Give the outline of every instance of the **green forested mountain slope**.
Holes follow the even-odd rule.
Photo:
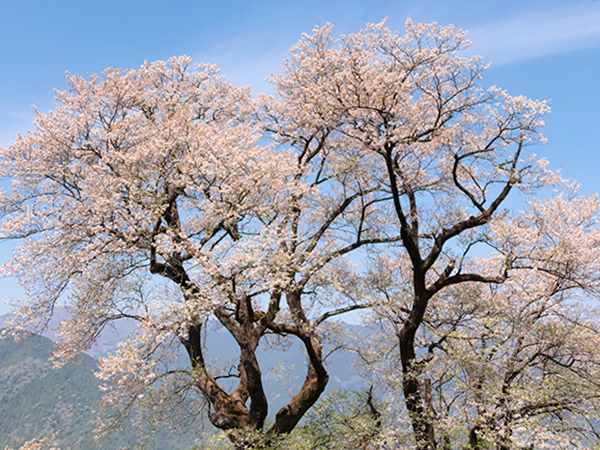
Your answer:
[[[98,362],[86,355],[81,355],[79,365],[69,364],[58,370],[54,370],[48,360],[53,343],[45,337],[36,337],[18,342],[8,338],[0,340],[0,450],[8,445],[16,449],[26,441],[59,431],[59,442],[62,450],[114,449],[135,443],[138,438],[135,431],[130,428],[99,441],[94,441],[93,426],[89,422],[96,417],[93,411],[101,393],[98,387],[99,383],[92,373]],[[167,431],[160,431],[156,438],[156,448],[189,449],[196,439],[192,436],[177,436]]]

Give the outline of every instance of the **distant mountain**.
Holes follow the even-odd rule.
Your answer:
[[[59,370],[53,370],[48,360],[53,344],[47,337],[35,337],[24,341],[15,342],[11,339],[0,340],[0,450],[7,444],[16,448],[27,440],[43,436],[59,429],[62,448],[69,447],[73,450],[102,449],[113,449],[134,443],[137,438],[134,430],[130,429],[99,442],[93,441],[92,434],[93,426],[87,423],[96,417],[92,411],[100,396],[99,383],[92,373],[97,367],[97,361],[88,355],[81,355],[81,365],[68,365]],[[285,406],[302,385],[306,371],[306,359],[301,346],[295,340],[291,340],[286,351],[271,352],[261,346],[257,355],[263,371],[263,380],[270,407],[269,415],[273,416],[281,407]],[[365,390],[364,381],[352,372],[351,363],[354,355],[338,350],[327,358],[330,380],[325,393],[337,388],[356,390]],[[207,334],[207,360],[219,360],[224,371],[237,366],[238,346],[228,332],[211,327]],[[118,343],[135,330],[135,322],[122,321],[102,335],[97,345],[86,353],[96,356],[116,352]],[[156,448],[190,448],[194,441],[194,436],[176,436],[167,431],[160,431],[156,439]],[[4,326],[7,316],[0,316],[0,327]],[[52,339],[54,335],[51,329],[44,334]],[[54,319],[49,328],[55,328],[59,321]],[[186,356],[181,354],[182,362],[186,362]],[[162,439],[169,443],[165,446],[161,444]]]
[[[119,327],[111,326],[107,327],[102,334],[99,340],[85,353],[97,360],[101,356],[105,356],[109,353],[114,354],[118,348],[118,343],[124,341],[128,335],[135,331],[136,323],[131,320],[122,320],[117,323]],[[68,316],[68,312],[64,309],[60,308],[55,308],[53,316],[48,325],[47,329],[42,336],[54,341],[57,328],[61,320],[63,320]],[[4,328],[10,314],[0,315],[0,328]]]
[[[262,343],[259,348],[257,354],[263,374],[263,380],[269,403],[271,417],[287,403],[300,388],[304,380],[307,360],[302,347],[296,338],[289,338],[286,352],[279,349],[273,352],[268,350]],[[339,388],[354,390],[366,389],[365,382],[353,372],[351,365],[354,355],[341,350],[333,353],[326,359],[326,367],[329,373],[330,377],[326,392]],[[222,328],[213,325],[208,328],[206,347],[208,351],[207,361],[219,360],[222,366],[237,367],[239,355],[239,349],[233,337]],[[97,359],[101,356],[105,356],[109,353],[115,354],[118,348],[118,343],[123,341],[135,331],[136,323],[131,320],[119,320],[105,330],[100,337],[95,345],[85,353]],[[53,340],[59,321],[66,317],[67,312],[58,308],[50,322],[48,329],[43,335]],[[347,324],[343,326],[354,331],[369,332],[364,327]],[[2,315],[0,319],[0,328],[3,327],[9,315]],[[187,363],[187,356],[181,353],[182,362]]]
[[[93,426],[89,422],[96,417],[93,410],[100,397],[99,383],[92,373],[97,367],[97,361],[86,355],[81,355],[79,365],[69,364],[58,370],[54,370],[48,360],[52,347],[52,342],[47,338],[39,336],[16,342],[11,338],[0,340],[0,450],[7,445],[17,448],[27,441],[59,431],[59,444],[62,449],[81,450],[115,449],[136,443],[138,438],[134,429],[128,428],[99,441],[94,441]],[[189,449],[196,440],[196,436],[176,436],[165,429],[156,434],[156,448],[167,449]]]

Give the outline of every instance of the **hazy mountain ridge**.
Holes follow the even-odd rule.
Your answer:
[[[53,345],[50,339],[38,336],[16,342],[10,338],[0,341],[0,450],[7,444],[17,448],[27,440],[40,437],[60,430],[61,449],[69,447],[73,450],[113,449],[135,443],[137,438],[134,430],[130,428],[99,442],[93,440],[93,425],[88,423],[96,417],[93,410],[100,397],[99,382],[92,373],[97,369],[97,361],[87,354],[80,355],[78,365],[68,364],[59,370],[54,370],[49,360]],[[298,390],[304,379],[306,368],[306,358],[300,345],[292,340],[285,351],[272,352],[262,346],[257,353],[262,369],[264,385],[269,402],[269,415],[273,416]],[[358,390],[364,388],[364,381],[358,376],[353,374],[350,365],[354,355],[342,351],[338,351],[329,356],[327,365],[330,373],[330,380],[326,392],[339,388]],[[238,348],[232,337],[225,332],[210,328],[207,334],[208,359],[217,360],[225,372],[231,366],[237,366]],[[98,343],[88,353],[103,355],[116,352],[118,343],[135,330],[135,324],[123,322],[103,334]],[[156,448],[190,448],[197,436],[177,436],[163,429],[156,437]],[[53,330],[58,322],[53,320],[45,336],[54,337]],[[8,315],[0,316],[0,329],[4,324]],[[164,447],[160,442],[169,442]]]
[[[93,426],[87,422],[93,418],[92,409],[99,397],[98,384],[92,372],[97,365],[93,359],[84,355],[80,359],[80,365],[68,365],[56,371],[48,360],[52,347],[51,341],[43,337],[34,337],[17,342],[10,338],[3,339],[0,344],[0,448],[9,445],[16,448],[29,439],[45,436],[60,430],[59,438],[61,445],[75,449],[115,448],[117,444],[117,436],[105,441],[103,445],[93,441]]]
[[[105,329],[97,342],[88,350],[85,353],[95,359],[97,359],[101,356],[105,356],[109,353],[114,354],[118,348],[118,343],[124,340],[129,335],[134,332],[136,327],[135,322],[128,320],[122,320],[118,322],[118,326],[111,324]],[[54,341],[56,336],[58,326],[61,320],[65,319],[68,315],[68,311],[61,308],[55,308],[54,314],[42,336]],[[4,328],[11,314],[0,315],[0,328]]]
[[[97,361],[87,355],[81,355],[77,364],[68,364],[57,370],[53,369],[49,359],[53,345],[48,338],[37,336],[16,342],[10,337],[0,340],[0,450],[7,445],[17,448],[30,439],[37,438],[59,431],[59,443],[62,449],[81,450],[115,449],[137,442],[138,436],[131,426],[100,441],[95,441],[93,431],[95,426],[90,423],[96,416],[94,409],[100,397],[99,382],[92,373],[97,367]],[[190,449],[197,436],[175,436],[167,430],[159,430],[156,437],[156,448]]]

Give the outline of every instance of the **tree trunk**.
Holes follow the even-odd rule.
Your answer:
[[[277,435],[291,432],[309,408],[313,406],[325,389],[329,379],[329,376],[323,365],[322,354],[322,345],[312,332],[302,332],[298,335],[304,342],[309,358],[309,366],[305,380],[300,390],[287,405],[278,411],[276,415],[275,422],[269,432]]]
[[[420,321],[414,320],[414,313],[417,308],[413,308],[410,316],[404,324],[398,335],[403,374],[403,390],[406,406],[408,411],[416,441],[418,450],[432,450],[436,449],[436,445],[433,424],[429,413],[426,407],[421,393],[422,385],[419,379],[418,367],[416,367],[416,356],[414,344],[414,337]],[[415,305],[418,307],[420,302],[415,301]],[[424,305],[419,305],[426,308],[426,300]]]

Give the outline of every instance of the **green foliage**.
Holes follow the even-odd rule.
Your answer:
[[[250,430],[235,431],[238,445],[241,441],[245,442],[245,446],[237,446],[236,450],[240,449],[305,450],[359,450],[385,448],[380,446],[385,440],[386,431],[382,425],[380,415],[369,407],[367,393],[336,389],[320,400],[307,414],[299,426],[286,436],[274,437]],[[229,438],[222,432],[216,435],[208,436],[193,450],[216,450],[235,449]]]
[[[313,449],[342,450],[376,448],[376,444],[381,438],[381,418],[378,413],[374,413],[368,405],[367,394],[363,392],[354,392],[343,390],[335,390],[320,401],[307,415],[305,423],[299,427],[283,442],[282,449],[289,450]]]

